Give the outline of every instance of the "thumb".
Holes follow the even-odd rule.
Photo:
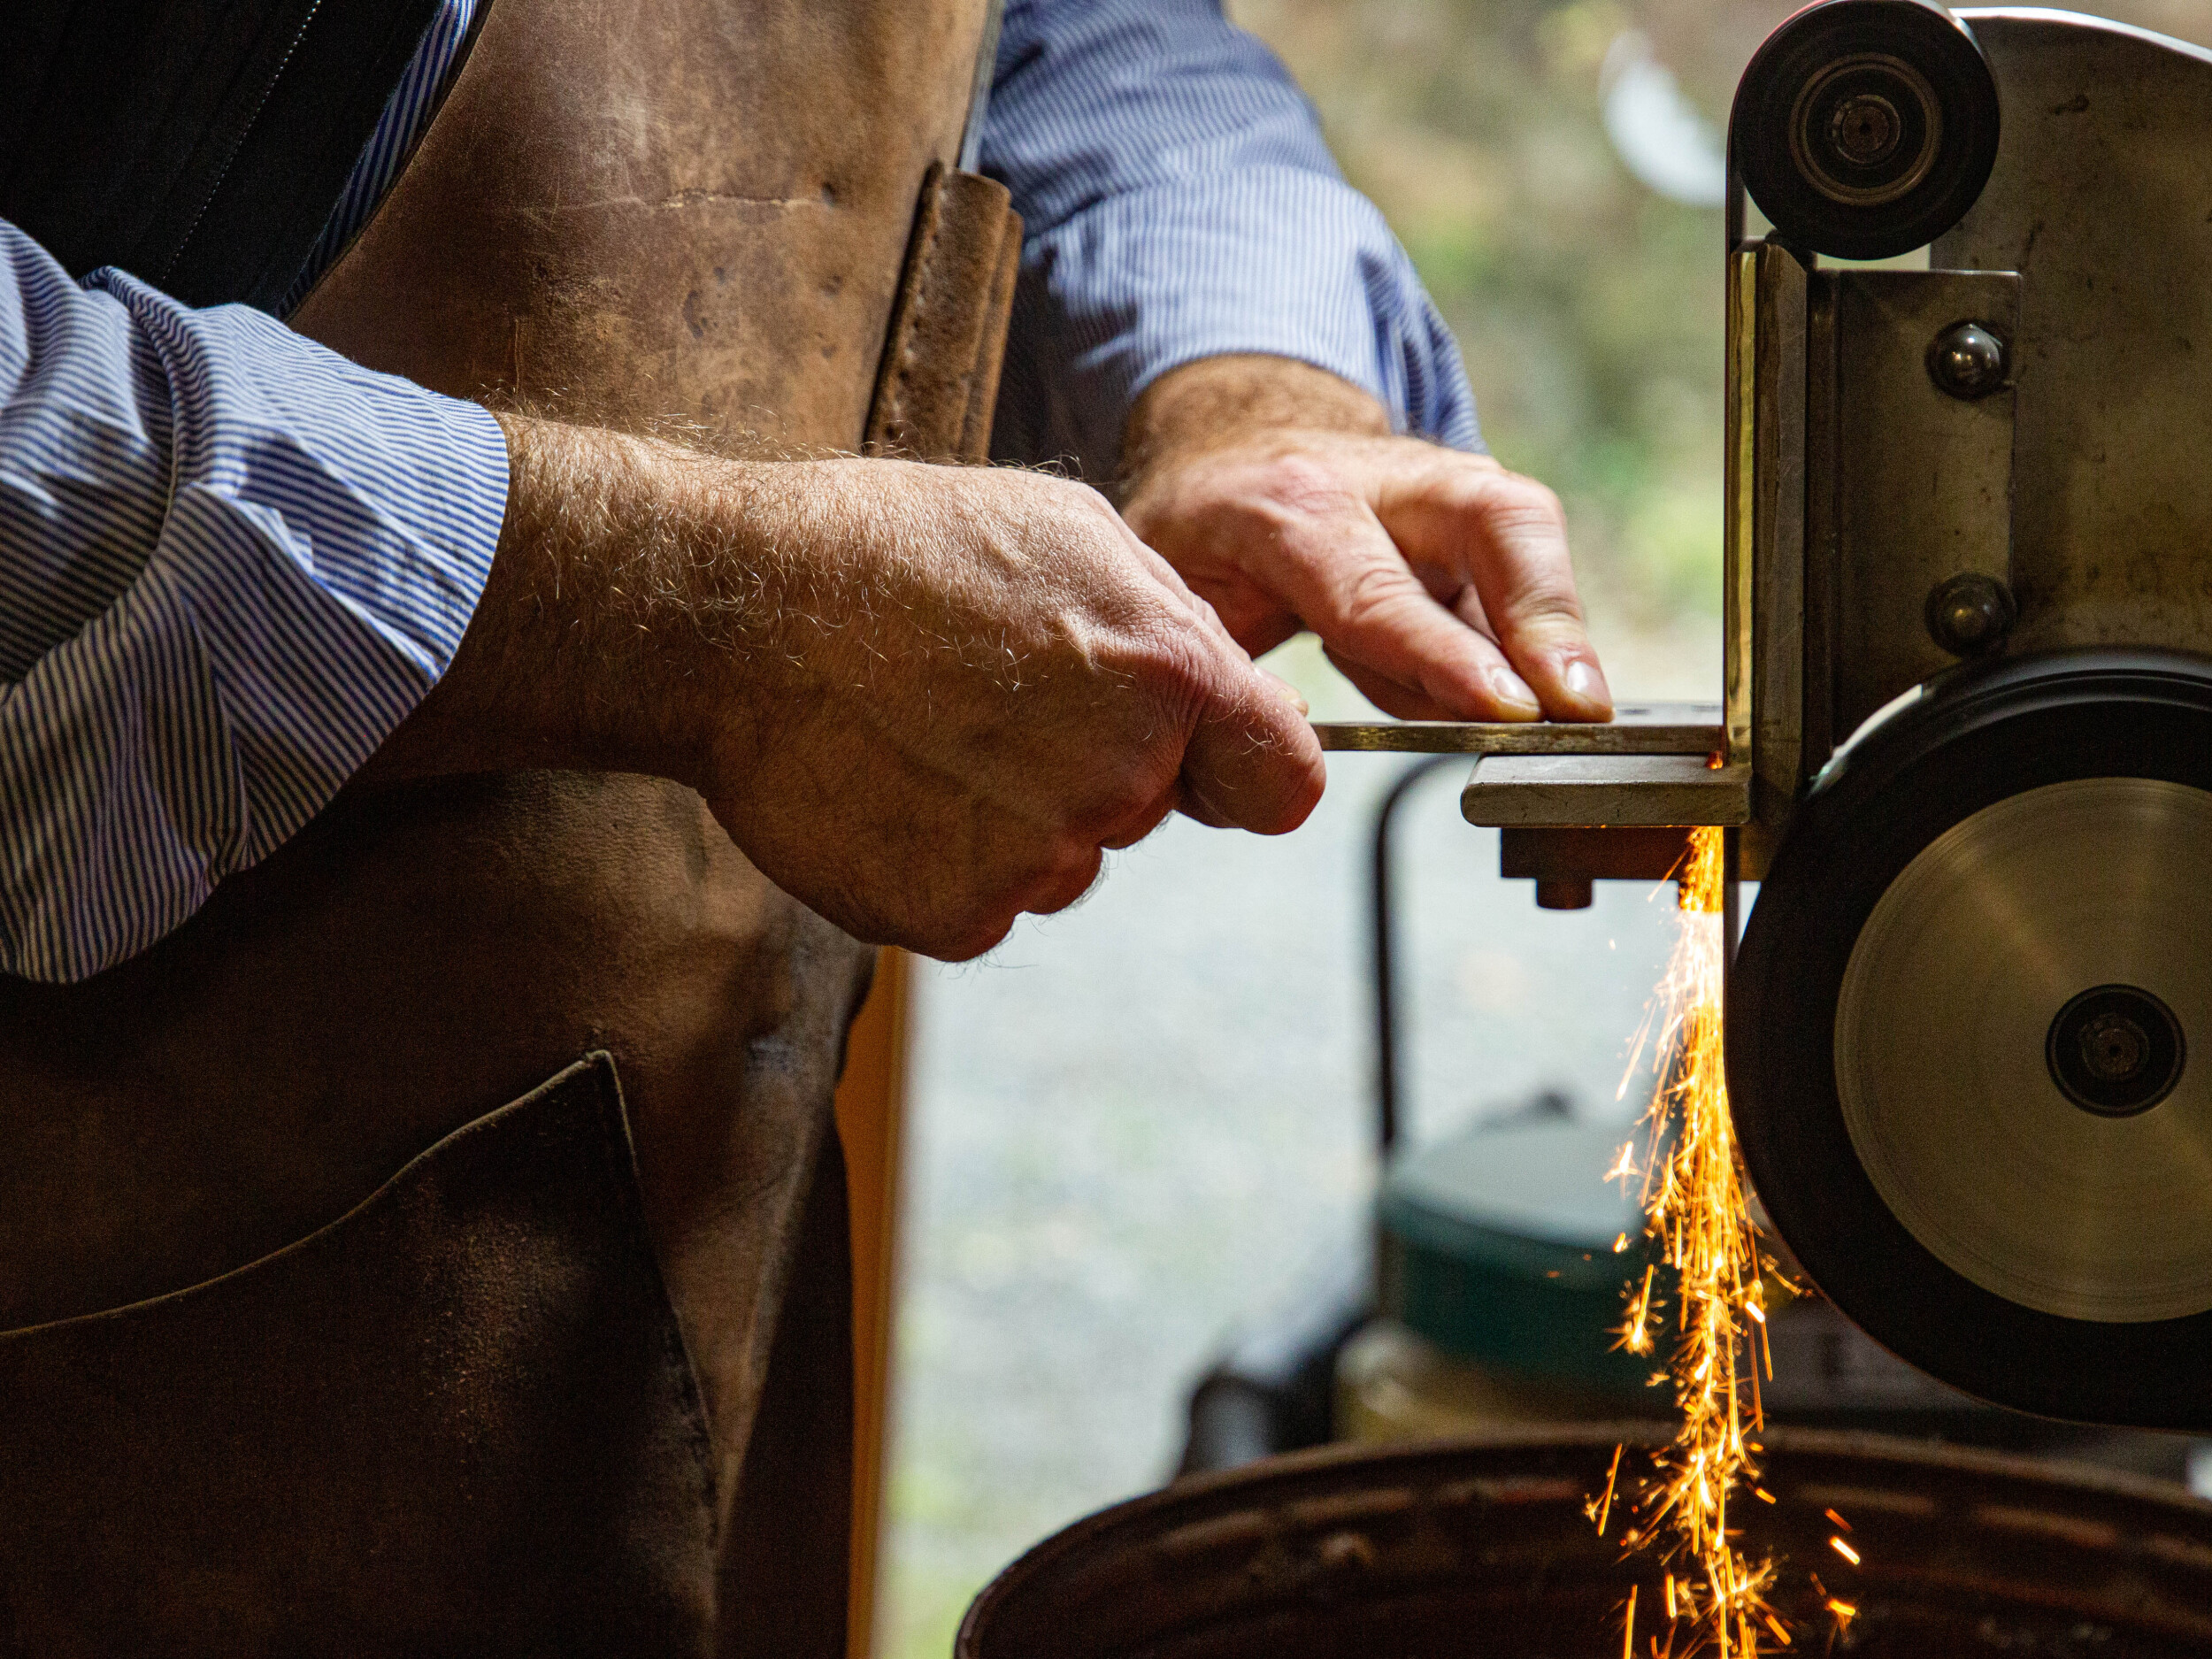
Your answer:
[[[1185,751],[1179,783],[1180,810],[1185,815],[1218,827],[1238,827],[1265,834],[1285,833],[1303,823],[1321,797],[1326,780],[1325,764],[1317,737],[1300,712],[1294,692],[1237,653],[1232,661],[1225,651],[1219,663],[1220,687],[1202,708]]]

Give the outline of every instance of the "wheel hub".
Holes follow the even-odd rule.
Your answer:
[[[2074,1104],[2100,1116],[2127,1117],[2152,1109],[2166,1098],[2178,1081],[2186,1058],[2185,1036],[2170,1008],[2154,994],[2131,985],[2105,985],[2085,990],[2069,1002],[2054,1018],[2047,1041],[2047,1062],[2054,1081]]]

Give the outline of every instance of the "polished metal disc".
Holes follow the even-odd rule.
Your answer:
[[[1852,949],[1836,1010],[1834,1048],[1838,1094],[1849,1138],[1873,1186],[1904,1228],[1951,1270],[1997,1296],[2051,1315],[2115,1324],[2161,1320],[2212,1310],[2212,793],[2150,778],[2070,780],[2009,796],[1957,823],[1913,857],[1878,902]]]

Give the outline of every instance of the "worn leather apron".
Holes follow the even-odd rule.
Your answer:
[[[0,986],[0,1651],[38,1655],[842,1654],[852,1377],[843,1174],[829,1111],[845,1026],[865,991],[872,954],[759,876],[689,789],[645,777],[532,772],[349,791],[262,865],[223,885],[196,918],[142,956],[77,986]],[[980,455],[1019,233],[998,186],[951,172],[986,21],[984,0],[496,0],[419,150],[368,227],[291,320],[354,358],[447,391],[637,430],[686,426],[728,442]]]

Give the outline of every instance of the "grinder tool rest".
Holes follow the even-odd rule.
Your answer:
[[[1763,884],[1729,979],[1727,1064],[1737,1133],[1766,1215],[1812,1280],[1852,1319],[1904,1359],[1989,1401],[2054,1417],[2149,1427],[2212,1429],[2212,54],[2120,24],[2043,9],[1945,11],[1917,0],[1823,0],[1790,18],[1758,51],[1739,86],[1730,121],[1724,667],[1718,704],[1648,711],[1617,726],[1322,726],[1327,745],[1441,749],[1480,755],[1462,801],[1470,821],[1503,826],[1506,873],[1537,877],[1543,903],[1585,902],[1591,878],[1663,876],[1691,825],[1729,825],[1732,872]],[[1824,267],[1926,247],[1928,270]],[[1744,235],[1746,191],[1774,228],[1763,241]]]

